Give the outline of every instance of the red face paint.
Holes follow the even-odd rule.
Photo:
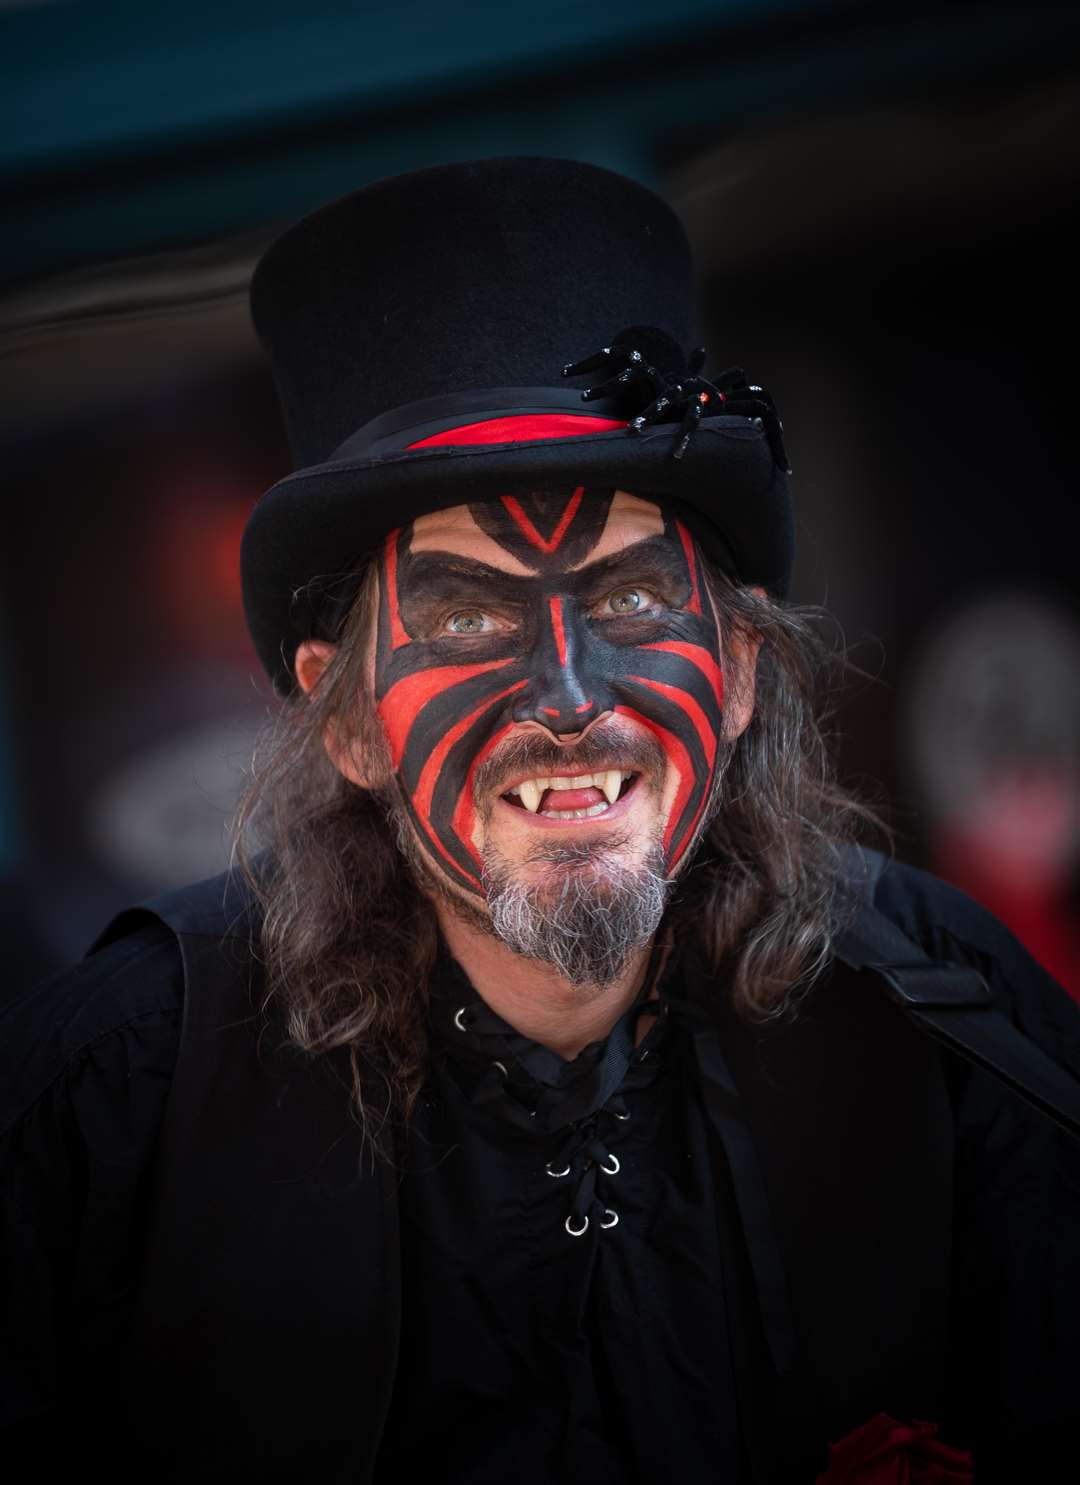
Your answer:
[[[613,493],[576,489],[518,494],[468,507],[475,525],[527,568],[530,576],[518,576],[447,553],[411,551],[411,527],[391,535],[384,552],[376,653],[376,694],[402,797],[419,841],[442,870],[463,890],[481,894],[481,864],[473,841],[477,804],[472,791],[477,768],[523,723],[537,722],[553,735],[576,735],[603,713],[621,714],[658,743],[676,785],[663,836],[667,870],[675,866],[692,846],[714,782],[721,730],[723,691],[719,638],[711,612],[703,612],[698,553],[682,523],[665,515],[663,532],[603,558],[590,560],[606,525]],[[474,634],[449,632],[447,616],[455,611],[500,616]],[[634,593],[642,609],[620,611],[611,601]]]
[[[386,604],[390,630],[391,647],[395,649],[409,642],[409,637],[401,623],[398,598],[397,581],[397,547],[399,532],[395,530],[388,536],[384,551],[383,582],[386,592]]]
[[[501,497],[503,505],[527,541],[545,555],[552,556],[557,552],[579,508],[584,492],[584,487],[578,487],[566,505],[550,537],[544,537],[537,529],[517,498],[510,496]]]
[[[560,666],[565,669],[567,664],[567,650],[566,637],[562,611],[562,597],[552,596],[549,600],[552,630]],[[574,710],[579,711],[580,707]]]

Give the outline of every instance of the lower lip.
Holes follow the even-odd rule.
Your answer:
[[[637,792],[642,776],[638,774],[627,789],[605,812],[593,816],[582,818],[555,817],[531,812],[522,806],[512,805],[500,796],[498,804],[516,818],[523,818],[528,824],[544,828],[569,829],[601,825],[619,818],[628,811],[629,802]]]

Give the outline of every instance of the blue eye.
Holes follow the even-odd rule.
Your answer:
[[[446,627],[452,634],[471,635],[486,632],[489,618],[480,610],[466,610],[453,614],[446,622]]]
[[[605,602],[604,608],[611,615],[624,616],[636,614],[648,609],[652,600],[652,595],[645,591],[631,586],[611,593]]]

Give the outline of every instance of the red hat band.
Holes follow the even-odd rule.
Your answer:
[[[487,419],[444,430],[406,445],[410,449],[442,445],[490,445],[582,436],[628,427],[628,420],[569,413],[511,415]]]

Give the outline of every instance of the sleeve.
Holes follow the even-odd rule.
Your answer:
[[[1080,1143],[992,1076],[949,1053],[946,1068],[955,1114],[957,1149],[954,1236],[954,1301],[951,1376],[957,1401],[957,1432],[976,1441],[977,1481],[1051,1480],[1070,1451],[1080,1404]],[[933,956],[974,966],[981,972],[1003,1014],[1080,1079],[1080,1008],[998,921],[963,894],[925,874],[892,865],[882,877],[876,904]]]
[[[50,1453],[50,1413],[68,1390],[78,1357],[107,1356],[127,1324],[149,1171],[177,1053],[184,977],[176,940],[164,926],[155,924],[111,945],[11,1007],[0,1022],[0,1420],[5,1448],[40,1444],[43,1454]]]

